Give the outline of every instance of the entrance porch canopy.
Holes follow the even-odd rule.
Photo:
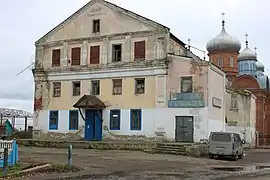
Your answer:
[[[97,97],[93,95],[83,95],[73,106],[74,108],[89,109],[102,109],[106,108],[106,105]]]

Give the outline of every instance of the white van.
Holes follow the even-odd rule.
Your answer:
[[[241,159],[242,159],[244,155],[244,151],[243,144],[245,144],[245,140],[241,140],[240,135],[236,133],[226,132],[211,132],[209,138],[209,156],[210,158],[214,158],[215,156],[220,157],[230,157],[234,159],[234,160]]]

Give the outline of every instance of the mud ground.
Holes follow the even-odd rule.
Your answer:
[[[256,175],[255,170],[252,176],[243,175],[239,177],[239,172],[229,171],[220,171],[212,170],[212,167],[221,166],[241,166],[248,167],[255,166],[259,164],[270,164],[270,150],[249,150],[243,160],[234,161],[222,160],[215,160],[204,158],[196,158],[184,156],[167,155],[159,154],[152,154],[136,151],[105,151],[74,149],[73,152],[73,164],[83,169],[82,171],[69,174],[52,174],[48,175],[42,174],[29,177],[19,178],[22,179],[29,179],[46,180],[61,179],[61,177],[69,177],[69,179],[91,179],[104,180],[109,179],[114,180],[146,180],[150,179],[165,180],[183,179],[196,180],[222,179],[239,180],[246,179],[244,180],[270,179],[269,174],[265,173]],[[20,160],[26,162],[33,161],[60,164],[67,163],[67,150],[65,149],[39,148],[29,147],[19,147],[19,156]],[[246,170],[242,173],[250,172],[252,170]]]

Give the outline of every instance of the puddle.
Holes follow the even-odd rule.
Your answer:
[[[269,169],[270,171],[270,165],[258,165],[256,166],[249,166],[245,167],[239,166],[225,166],[217,167],[213,167],[209,168],[212,170],[225,171],[246,171],[244,172],[253,171],[267,169],[265,170]]]
[[[225,171],[243,171],[244,169],[244,167],[238,166],[224,166],[220,167],[211,167],[212,170]]]

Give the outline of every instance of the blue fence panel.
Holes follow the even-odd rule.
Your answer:
[[[0,168],[2,168],[4,164],[4,148],[8,148],[8,165],[10,166],[14,166],[18,161],[18,146],[16,142],[16,140],[8,141],[4,140],[0,140]]]

